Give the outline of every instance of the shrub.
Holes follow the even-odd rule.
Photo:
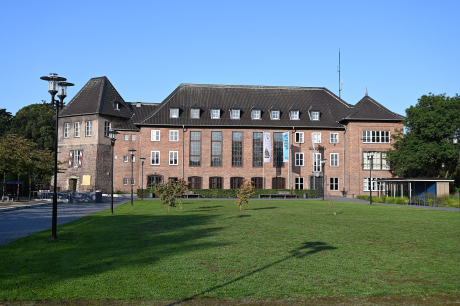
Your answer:
[[[194,191],[195,194],[199,194],[203,198],[237,198],[237,189],[190,189],[190,191]],[[254,189],[253,191],[254,193],[249,198],[258,198],[260,194],[275,194],[279,191],[289,191],[297,195],[298,198],[303,198],[303,194],[306,193],[308,198],[317,198],[317,190],[300,190],[278,189]]]
[[[253,192],[254,188],[252,184],[246,180],[244,180],[243,183],[237,191],[237,194],[238,200],[234,202],[240,207],[240,211],[242,208],[243,204],[247,204],[250,196],[255,192]]]

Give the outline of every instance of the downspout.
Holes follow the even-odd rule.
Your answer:
[[[184,157],[185,147],[184,149],[185,143],[185,125],[183,125],[183,133],[182,137],[183,141],[182,152],[182,180],[186,180],[184,178]]]
[[[345,198],[346,191],[345,187],[346,183],[346,138],[347,126],[345,126],[345,130],[343,136],[343,177],[344,181],[343,186],[343,195]],[[348,180],[348,186],[349,184],[348,190],[350,190],[350,184]]]
[[[295,189],[293,188],[292,188],[294,181],[294,176],[293,178],[294,170],[294,161],[295,163],[294,155],[294,151],[293,142],[295,135],[295,131],[294,127],[292,127],[293,131],[292,130],[292,134],[291,154],[291,185],[291,189]]]

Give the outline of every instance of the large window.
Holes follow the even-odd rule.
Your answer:
[[[381,179],[379,178],[374,178],[373,176],[372,181],[372,191],[385,191],[385,184],[382,182],[376,182],[377,179]],[[363,191],[369,191],[370,179],[368,176],[367,178],[363,178]]]
[[[152,143],[154,141],[160,141],[160,130],[151,130],[151,139]]]
[[[231,177],[230,180],[230,188],[233,189],[237,189],[241,187],[241,185],[243,185],[244,178],[242,177]]]
[[[169,165],[178,165],[178,151],[170,151],[169,154]]]
[[[330,190],[333,191],[338,191],[339,189],[339,178],[337,178],[331,177],[330,180]]]
[[[193,177],[188,177],[189,187],[191,189],[202,189],[202,178],[197,176],[191,176]]]
[[[64,123],[64,138],[69,138],[70,127],[70,123]]]
[[[86,137],[90,137],[92,134],[92,121],[86,121],[86,125],[85,134]]]
[[[321,153],[313,153],[313,172],[321,172],[322,169],[321,164]]]
[[[273,157],[274,167],[282,167],[283,165],[283,133],[273,133]]]
[[[390,143],[390,131],[363,131],[363,143]]]
[[[253,135],[253,167],[262,167],[263,165],[263,133],[261,132],[254,132]]]
[[[151,151],[151,165],[160,165],[160,151]]]
[[[209,189],[223,189],[223,178],[221,177],[210,177],[209,180]]]
[[[390,170],[390,167],[386,160],[386,152],[372,151],[372,153],[368,152],[369,151],[364,151],[363,154],[363,170],[370,170],[371,160],[369,159],[369,155],[373,154],[372,163],[372,170]]]
[[[333,167],[338,167],[339,165],[339,153],[331,153],[330,156],[330,166]]]
[[[304,189],[304,178],[302,177],[295,177],[295,189],[300,190]]]
[[[75,132],[74,136],[76,137],[80,137],[81,127],[81,122],[75,122]]]
[[[201,164],[201,132],[199,131],[191,131],[190,134],[190,166],[200,166]]]
[[[233,132],[232,135],[232,167],[241,167],[243,164],[243,133],[241,132]]]
[[[251,177],[251,182],[255,189],[263,189],[263,179],[265,178],[261,177],[253,177],[252,179]]]
[[[222,166],[222,132],[218,131],[212,131],[211,134],[211,166]]]
[[[295,166],[304,166],[304,153],[295,153]]]

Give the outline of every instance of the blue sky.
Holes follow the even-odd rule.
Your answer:
[[[63,1],[59,2],[4,0],[0,2],[1,67],[0,72],[1,106],[14,114],[24,106],[50,99],[46,83],[38,78],[53,72],[66,78],[76,86],[69,89],[68,102],[91,77],[107,76],[125,100],[131,102],[161,102],[181,83],[325,87],[338,95],[338,51],[341,50],[341,75],[343,82],[342,98],[349,103],[355,104],[364,96],[367,88],[370,96],[394,112],[405,115],[405,109],[416,104],[419,97],[430,92],[452,96],[460,92],[460,20],[458,16],[460,1],[234,1],[85,1]]]

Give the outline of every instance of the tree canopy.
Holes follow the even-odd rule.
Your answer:
[[[0,137],[1,137],[5,136],[8,132],[10,128],[11,121],[13,117],[11,113],[12,112],[7,112],[6,109],[0,109]]]
[[[440,95],[430,94],[421,96],[416,105],[411,107],[406,110],[406,118],[403,122],[405,128],[405,132],[399,131],[392,136],[394,141],[393,146],[394,149],[387,152],[387,159],[392,166],[392,170],[396,175],[408,177],[442,177],[445,171],[447,177],[452,177],[458,166],[458,148],[455,147],[452,141],[453,137],[460,136],[460,96],[449,97],[444,94]],[[445,167],[443,172],[442,163],[444,163]]]

